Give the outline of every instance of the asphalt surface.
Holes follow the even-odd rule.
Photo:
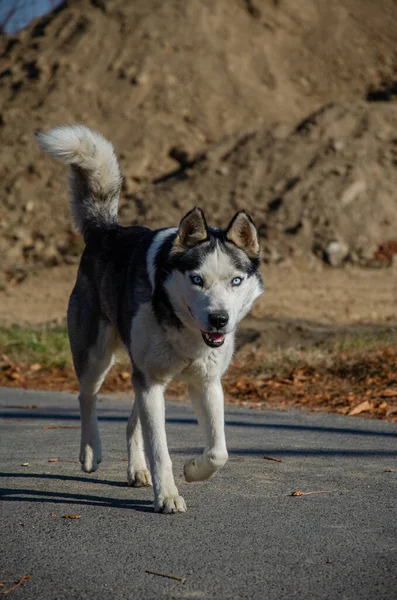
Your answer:
[[[94,475],[83,474],[77,462],[48,462],[50,458],[76,461],[80,438],[77,402],[73,395],[0,389],[0,461],[1,467],[0,540],[0,579],[14,580],[29,574],[33,578],[9,594],[9,599],[164,599],[291,599],[397,599],[397,425],[366,419],[296,411],[260,411],[226,408],[227,435],[230,459],[226,467],[207,483],[186,484],[181,476],[184,461],[199,452],[202,440],[189,404],[171,403],[167,405],[167,433],[178,486],[187,503],[187,514],[167,515],[153,513],[151,489],[126,488],[125,427],[130,408],[130,400],[103,398],[99,404],[104,462]],[[147,570],[183,577],[184,582],[150,574]],[[330,492],[294,497],[290,495],[294,490]],[[62,515],[80,513],[80,519],[65,519]],[[263,459],[264,455],[282,459],[282,463]]]

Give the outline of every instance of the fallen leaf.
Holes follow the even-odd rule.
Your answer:
[[[395,469],[393,469],[387,468],[389,469],[385,469],[385,472],[391,473],[395,471]]]
[[[56,517],[56,513],[52,512],[51,515],[51,517]]]
[[[42,365],[38,363],[33,363],[35,364],[30,365],[29,369],[36,372],[41,370],[42,369]]]
[[[70,519],[80,519],[81,517],[81,515],[79,514],[66,514],[61,516],[63,517],[61,518]]]
[[[397,391],[396,389],[388,388],[384,390],[383,390],[380,395],[382,397],[397,397]]]
[[[123,461],[128,461],[128,458],[127,457],[123,457],[122,460]]]
[[[11,368],[13,365],[12,361],[11,361],[7,355],[3,354],[0,357],[0,370],[5,370]]]
[[[130,373],[126,372],[121,372],[119,375],[122,380],[125,381],[129,379],[130,377]]]
[[[352,416],[357,415],[363,412],[367,412],[373,409],[373,405],[367,400],[365,400],[351,409],[347,414],[349,415],[347,416]]]
[[[21,466],[25,467],[30,466],[30,463],[28,462],[23,462],[25,463],[21,463]]]
[[[59,459],[57,458],[51,458],[47,461],[50,463],[54,463],[59,461]]]
[[[14,380],[21,380],[23,379],[22,375],[19,372],[15,371],[11,371],[13,372],[9,373],[9,378],[13,379]]]
[[[279,462],[283,462],[282,459],[277,458],[264,455],[263,458],[263,459],[271,461]]]
[[[291,496],[301,496],[319,494],[326,493],[330,493],[333,491],[331,490],[327,490],[313,491],[305,492],[301,490],[297,490],[293,492],[292,491]]]

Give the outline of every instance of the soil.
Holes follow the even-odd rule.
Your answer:
[[[208,150],[192,167],[176,173],[163,183],[151,186],[140,199],[145,208],[145,218],[151,223],[164,207],[163,222],[176,223],[179,215],[195,204],[204,206],[216,226],[226,226],[232,211],[244,208],[252,217],[259,230],[264,260],[269,263],[277,263],[288,258],[298,258],[308,263],[318,258],[334,266],[349,262],[366,266],[387,263],[397,248],[392,242],[397,238],[396,227],[397,202],[395,191],[397,187],[397,103],[378,103],[374,105],[356,102],[326,106],[292,127],[278,125],[242,135],[235,139],[225,141]],[[123,203],[121,211],[124,218],[136,220],[135,207]]]
[[[0,216],[3,288],[12,280],[21,281],[33,271],[63,263],[75,264],[82,245],[72,228],[68,208],[65,168],[40,153],[32,138],[35,130],[78,121],[100,130],[114,142],[125,179],[120,212],[122,223],[144,222],[152,226],[174,225],[192,204],[200,204],[215,225],[226,225],[236,210],[245,206],[257,220],[266,261],[273,263],[298,254],[308,263],[315,256],[337,266],[345,261],[370,264],[382,243],[394,241],[397,108],[391,101],[395,96],[397,6],[394,0],[383,0],[381,12],[373,0],[272,0],[204,0],[200,2],[145,0],[77,0],[70,0],[61,9],[35,22],[17,35],[0,37],[0,187],[2,210]]]
[[[140,223],[155,227],[173,225],[195,204],[201,205],[211,225],[226,226],[237,209],[246,208],[259,228],[267,290],[243,325],[240,337],[241,350],[259,353],[278,347],[306,348],[345,332],[386,332],[389,337],[396,331],[397,177],[397,55],[395,50],[397,7],[395,0],[382,0],[382,11],[374,0],[203,0],[199,2],[147,0],[70,0],[59,10],[35,22],[19,34],[0,38],[0,324],[62,322],[83,245],[70,220],[65,168],[39,152],[33,138],[36,130],[79,121],[100,131],[114,143],[124,178],[119,217],[123,224]],[[241,373],[229,385],[229,397],[247,397]],[[386,375],[378,382],[372,408],[383,402],[380,390],[394,384]],[[318,389],[307,385],[307,397],[315,406]],[[335,394],[344,389],[339,377],[331,376]],[[353,398],[371,385],[363,378]],[[288,397],[290,384],[284,384],[284,398]],[[371,364],[380,365],[381,360],[374,355]],[[256,379],[247,366],[247,378]]]

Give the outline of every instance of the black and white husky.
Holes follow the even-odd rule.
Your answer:
[[[203,212],[197,207],[185,215],[178,226],[154,231],[141,226],[123,227],[117,222],[118,200],[122,179],[112,144],[97,133],[81,125],[57,128],[37,135],[40,147],[56,158],[70,165],[71,208],[75,224],[84,237],[86,244],[68,309],[68,330],[75,369],[79,382],[79,397],[81,420],[81,438],[80,461],[85,472],[94,472],[101,461],[101,446],[96,413],[96,395],[114,359],[115,352],[120,342],[127,349],[132,363],[135,401],[127,427],[128,463],[128,481],[131,486],[149,486],[153,482],[155,511],[167,513],[185,512],[186,506],[175,485],[166,439],[164,393],[167,384],[176,376],[186,381],[194,408],[205,438],[204,454],[188,461],[183,468],[187,482],[206,480],[225,464],[228,457],[224,432],[224,402],[221,379],[230,362],[233,353],[236,328],[263,290],[259,272],[259,248],[257,231],[250,217],[243,211],[237,213],[226,230],[208,227]]]

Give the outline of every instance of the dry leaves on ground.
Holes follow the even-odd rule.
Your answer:
[[[302,407],[318,411],[327,411],[352,416],[362,416],[397,421],[397,350],[388,347],[380,350],[349,354],[340,353],[330,366],[326,364],[314,367],[309,364],[291,367],[290,372],[286,374],[269,373],[269,369],[266,365],[266,356],[259,352],[245,358],[241,356],[231,366],[224,380],[225,397],[228,403],[241,405],[251,408],[275,408]],[[22,379],[16,379],[10,376],[8,368],[0,369],[0,386],[63,391],[77,391],[77,382],[73,370],[68,367],[62,368],[56,367],[46,368],[36,371],[22,365],[13,365],[12,369],[17,369]],[[107,377],[101,390],[102,393],[123,392],[131,392],[130,376],[122,365],[112,370]],[[171,383],[168,389],[168,397],[175,399],[185,399],[187,395],[185,385],[177,381]],[[24,409],[41,409],[39,405],[8,405],[7,408]],[[61,428],[75,428],[79,425],[45,425],[44,429]]]

